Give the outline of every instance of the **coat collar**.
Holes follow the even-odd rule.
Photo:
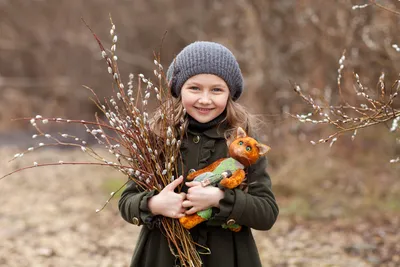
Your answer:
[[[187,131],[192,134],[195,135],[202,134],[210,138],[217,139],[224,139],[225,137],[224,135],[225,131],[229,129],[229,125],[227,121],[226,120],[202,132],[195,131],[188,128]]]

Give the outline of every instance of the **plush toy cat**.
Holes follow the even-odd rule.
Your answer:
[[[187,176],[187,180],[199,181],[204,186],[214,186],[218,184],[226,188],[231,189],[235,188],[241,184],[245,177],[245,173],[244,168],[248,167],[256,162],[259,158],[267,153],[271,149],[268,146],[258,143],[254,138],[248,137],[245,131],[239,127],[237,130],[237,136],[229,146],[229,158],[223,158],[218,160],[206,167],[192,173]],[[212,214],[212,209],[211,208],[189,215],[179,219],[180,223],[187,229],[191,229],[198,224],[211,218]],[[228,228],[233,231],[237,232],[241,230],[241,226],[237,224],[228,225],[224,224],[222,228]]]

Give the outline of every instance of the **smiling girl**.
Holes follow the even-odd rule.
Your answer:
[[[131,224],[143,225],[130,267],[166,267],[179,266],[169,249],[167,240],[160,230],[156,217],[163,216],[177,219],[211,207],[214,212],[211,219],[196,226],[190,230],[192,237],[200,246],[209,248],[212,253],[201,254],[204,267],[254,267],[261,266],[261,262],[251,229],[262,230],[269,230],[276,221],[279,210],[271,189],[271,180],[266,171],[266,158],[262,157],[246,170],[248,187],[245,191],[238,189],[221,189],[217,187],[204,187],[198,182],[186,182],[185,178],[188,174],[205,167],[215,161],[228,155],[227,140],[232,138],[238,127],[242,127],[245,131],[254,136],[252,117],[237,101],[243,90],[243,76],[233,53],[221,44],[210,42],[195,42],[184,48],[177,56],[168,69],[167,76],[178,113],[186,109],[185,128],[185,135],[182,141],[181,152],[183,165],[178,171],[183,175],[172,182],[160,192],[140,192],[134,183],[130,182],[122,194],[119,205],[122,217]],[[242,225],[242,231],[236,232],[221,228],[222,224],[236,224]],[[175,190],[182,182],[184,184],[180,193]],[[157,126],[157,115],[153,123]]]

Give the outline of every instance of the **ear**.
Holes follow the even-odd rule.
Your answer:
[[[257,144],[256,146],[258,147],[259,151],[259,155],[262,156],[266,154],[271,148],[269,146],[262,144]]]
[[[237,138],[242,138],[247,137],[247,135],[245,131],[240,127],[238,127],[237,132]]]

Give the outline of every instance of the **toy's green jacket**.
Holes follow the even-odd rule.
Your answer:
[[[255,267],[262,266],[250,227],[256,230],[269,230],[276,221],[279,210],[272,191],[270,178],[266,171],[266,160],[264,156],[253,165],[248,168],[247,175],[249,186],[247,192],[237,189],[225,189],[225,196],[220,202],[220,208],[215,210],[215,215],[210,221],[204,222],[190,230],[193,238],[197,242],[208,247],[212,253],[208,255],[201,255],[205,267]],[[139,192],[134,183],[130,182],[120,198],[119,207],[122,217],[128,222],[142,227],[130,267],[169,267],[178,266],[170,252],[166,238],[158,227],[156,217],[153,217],[148,208],[147,201],[156,192]],[[197,133],[189,129],[187,135],[182,141],[181,153],[184,164],[183,168],[184,178],[191,169],[198,170],[223,157],[227,157],[228,149],[223,134],[226,125],[223,123],[219,128],[215,126],[201,133]],[[236,233],[221,227],[222,223],[236,223],[243,226],[242,230]],[[183,191],[188,190],[184,187]]]

